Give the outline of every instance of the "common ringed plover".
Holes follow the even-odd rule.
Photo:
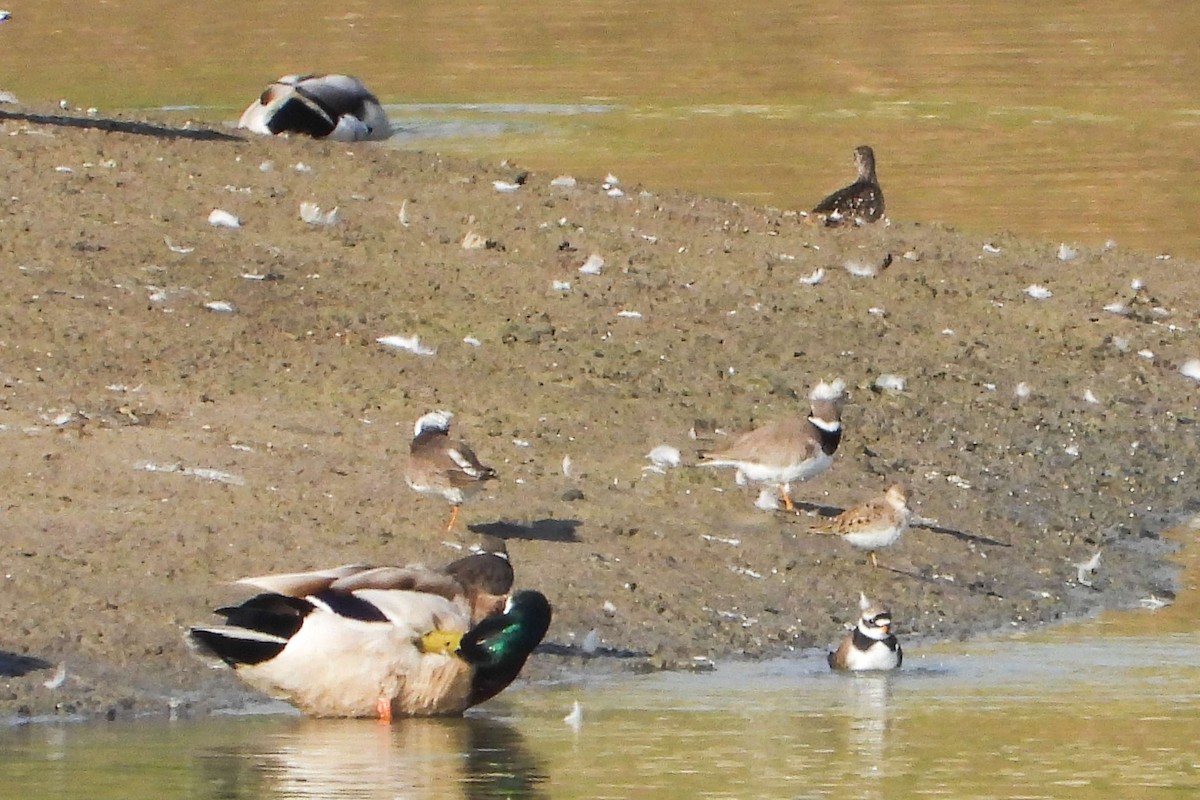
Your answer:
[[[391,137],[392,129],[382,105],[360,80],[349,75],[326,74],[322,75],[286,75],[268,85],[259,98],[244,111],[237,126],[265,135],[294,133],[340,141],[380,140]]]
[[[862,145],[855,149],[855,161],[858,177],[854,183],[831,194],[820,202],[812,211],[812,219],[827,226],[852,225],[875,222],[884,216],[884,197],[876,175],[874,152],[870,146]]]
[[[895,543],[908,528],[912,514],[908,506],[909,490],[905,484],[897,483],[889,487],[884,494],[845,511],[830,520],[813,526],[814,531],[838,535],[855,547],[869,551],[872,564],[877,568],[876,550],[888,547]]]
[[[807,480],[826,471],[832,465],[832,457],[839,445],[842,433],[841,414],[845,385],[839,378],[831,383],[820,382],[810,393],[810,414],[805,418],[792,418],[768,424],[738,436],[723,450],[704,453],[699,466],[736,467],[738,483],[778,484],[786,509],[794,509],[790,494],[791,482]]]
[[[448,436],[453,413],[439,410],[427,413],[416,421],[405,476],[406,483],[419,493],[439,495],[452,505],[453,510],[446,531],[452,529],[457,518],[460,506],[487,481],[497,478],[495,470],[482,464],[467,444],[452,439]]]
[[[827,659],[829,666],[835,670],[865,671],[894,669],[901,666],[903,654],[898,639],[891,632],[892,621],[890,612],[885,608],[873,602],[860,592],[861,616],[855,627],[843,640],[835,651],[829,653]]]

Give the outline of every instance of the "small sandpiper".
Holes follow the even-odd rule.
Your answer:
[[[896,669],[901,666],[903,655],[898,639],[891,632],[892,619],[889,611],[860,593],[861,616],[855,627],[843,640],[836,650],[827,654],[828,665],[835,670],[864,671],[880,671]]]
[[[857,548],[868,551],[872,565],[878,567],[876,551],[894,545],[909,526],[912,513],[908,506],[909,490],[904,483],[891,485],[884,494],[845,511],[830,520],[814,525],[811,530],[822,533],[836,534]]]

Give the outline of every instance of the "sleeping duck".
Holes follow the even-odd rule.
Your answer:
[[[391,136],[392,128],[378,99],[359,79],[347,75],[327,74],[323,75],[287,75],[271,83],[256,101],[245,110],[237,126],[264,135],[294,133],[342,141],[383,140]]]
[[[187,637],[198,649],[225,662],[249,685],[293,704],[309,715],[328,717],[376,717],[389,722],[393,717],[455,715],[496,695],[516,678],[531,652],[543,639],[551,620],[551,605],[542,593],[525,590],[511,595],[501,611],[473,622],[467,590],[458,577],[419,566],[373,568],[354,565],[312,572],[247,578],[237,581],[263,592],[241,604],[216,610],[226,624],[191,628]]]

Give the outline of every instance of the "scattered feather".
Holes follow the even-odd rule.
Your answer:
[[[735,565],[729,565],[730,571],[736,574],[746,576],[757,580],[761,580],[765,577],[760,573],[748,568]]]
[[[502,193],[512,193],[518,191],[521,187],[522,184],[503,180],[493,180],[493,186],[496,191]]]
[[[1095,554],[1086,561],[1074,564],[1077,569],[1077,582],[1081,585],[1089,587],[1093,587],[1092,576],[1097,573],[1101,562],[1102,551],[1097,550]]]
[[[1171,601],[1161,598],[1154,594],[1145,598],[1141,598],[1138,602],[1140,607],[1153,611],[1158,610],[1171,604]]]
[[[138,462],[134,465],[135,469],[147,472],[177,474],[237,486],[246,486],[246,480],[238,475],[210,468],[201,468],[185,467],[180,464],[159,464],[152,462]]]
[[[471,336],[466,336],[463,340],[464,343],[469,345],[473,347],[480,347],[482,343],[478,338]]]
[[[302,162],[298,162],[293,166],[293,170],[298,173],[305,174],[310,174],[313,172],[313,168],[306,164]]]
[[[708,534],[700,534],[701,538],[707,541],[712,541],[734,546],[740,546],[742,540],[738,539],[721,537]]]
[[[1040,300],[1042,299],[1046,299],[1052,296],[1052,292],[1046,287],[1036,284],[1032,284],[1024,290],[1026,294],[1032,298]]]
[[[956,474],[953,474],[946,477],[947,482],[956,487],[961,489],[968,490],[972,488],[972,485],[966,480]]]
[[[1084,401],[1090,404],[1100,404],[1101,401],[1099,400],[1090,388],[1084,391],[1083,396]]]
[[[819,284],[824,278],[826,273],[824,268],[818,268],[813,272],[805,276],[799,277],[799,282],[806,285],[814,286]]]
[[[561,466],[562,474],[569,479],[574,477],[573,470],[573,462],[570,455],[564,455]]]
[[[432,356],[436,354],[436,349],[427,347],[421,344],[418,336],[387,335],[376,339],[377,343],[389,348],[397,349],[407,351],[420,356]]]
[[[52,677],[44,681],[43,684],[47,689],[55,690],[64,685],[68,677],[68,673],[66,663],[62,662],[58,666]]]
[[[680,451],[672,445],[662,444],[653,448],[646,456],[654,466],[662,469],[679,467],[682,463],[682,457]]]
[[[1059,247],[1057,253],[1058,259],[1065,262],[1075,259],[1080,254],[1077,248],[1070,247],[1063,243]]]
[[[982,247],[983,251],[989,253],[993,254],[997,254],[1001,252],[1001,248],[997,247],[990,243],[985,243]]]
[[[164,236],[164,240],[169,250],[174,253],[179,254],[187,254],[191,253],[196,249],[192,247],[175,245],[169,237]]]
[[[642,318],[643,316],[640,312],[631,310],[624,310],[617,312],[617,316],[625,318]]]
[[[579,270],[582,274],[596,275],[600,274],[605,264],[604,259],[597,254],[593,253],[586,260]]]
[[[886,316],[886,310],[881,307],[872,307],[868,309],[868,314],[875,316],[883,317]]]
[[[236,313],[236,307],[231,303],[227,301],[212,301],[204,303],[204,307],[214,312],[228,314]]]
[[[563,718],[563,721],[576,732],[580,730],[583,724],[583,711],[580,702],[575,700],[570,713]]]
[[[1026,400],[1031,394],[1031,388],[1026,382],[1019,382],[1015,388],[1014,394],[1018,400]]]
[[[848,273],[857,277],[861,277],[870,278],[875,277],[878,272],[878,266],[860,259],[850,259],[844,262],[843,267]]]
[[[1187,377],[1200,382],[1200,359],[1192,358],[1184,362],[1180,368],[1180,373]]]
[[[409,218],[407,212],[407,200],[403,200],[398,213],[398,220],[401,225],[406,227],[409,226]]]
[[[1142,291],[1145,287],[1144,281],[1136,278],[1131,281],[1131,289],[1136,292]]]
[[[266,160],[261,162],[258,168],[260,172],[264,173],[273,171],[275,166],[274,162],[270,160]]]
[[[1123,302],[1115,301],[1103,306],[1103,310],[1107,312],[1113,313],[1118,315],[1125,316],[1130,313],[1130,309]]]
[[[311,202],[305,201],[300,204],[299,211],[301,220],[310,225],[334,225],[338,220],[338,207],[334,207],[331,211],[323,212],[319,206]]]
[[[1138,355],[1146,359],[1152,359],[1155,357],[1153,351],[1147,349],[1143,349],[1138,351]]]
[[[464,237],[461,244],[462,249],[473,250],[487,249],[492,243],[485,237],[473,231],[469,231]]]
[[[552,290],[565,293],[570,292],[572,287],[569,281],[553,280],[551,284]]]
[[[208,223],[212,226],[236,229],[241,227],[241,222],[236,216],[229,212],[219,209],[214,209],[208,217]]]
[[[574,188],[577,184],[576,179],[568,175],[561,175],[551,180],[549,184],[553,187],[564,188]]]
[[[512,441],[513,445],[522,448],[529,448],[533,445],[527,440],[519,438],[513,438]]]
[[[878,376],[874,382],[874,386],[879,390],[892,393],[901,393],[905,391],[906,385],[906,380],[903,376],[887,373],[885,373]]]
[[[762,489],[759,493],[755,501],[754,505],[757,509],[771,512],[776,511],[782,506],[775,492],[772,488],[767,487]],[[738,478],[742,474],[738,472]]]
[[[617,612],[617,607],[610,601],[606,600],[602,605],[602,609],[604,613],[608,616],[614,616]]]

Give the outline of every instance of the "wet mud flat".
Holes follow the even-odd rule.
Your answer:
[[[773,656],[832,644],[855,614],[860,590],[889,604],[905,643],[965,637],[1073,618],[1175,591],[1174,541],[1162,532],[1197,509],[1197,383],[1180,369],[1199,354],[1197,264],[1115,249],[1074,251],[997,232],[985,237],[903,219],[847,231],[813,227],[794,211],[758,207],[597,176],[530,174],[510,192],[521,165],[484,164],[383,147],[250,138],[169,121],[65,119],[53,111],[7,106],[0,115],[3,203],[0,219],[0,441],[4,441],[0,608],[0,715],[190,713],[253,700],[227,672],[210,670],[183,645],[183,630],[244,593],[229,584],[239,576],[353,563],[447,563],[486,532],[506,539],[520,585],[540,589],[554,602],[555,622],[526,674],[537,681],[581,670],[694,669],[728,658]],[[762,512],[729,472],[695,468],[697,454],[754,425],[806,411],[810,387],[839,376],[848,384],[844,436],[829,472],[794,488],[799,512]],[[413,494],[401,479],[414,419],[435,407],[454,411],[457,430],[500,475],[446,533],[446,504]],[[923,521],[871,566],[865,555],[808,526],[903,480]],[[683,465],[654,470],[646,453],[664,443],[681,451]],[[239,219],[237,229],[209,224],[214,209]],[[1095,575],[1075,567],[1102,552]],[[408,350],[379,343],[386,336],[410,341]]]

